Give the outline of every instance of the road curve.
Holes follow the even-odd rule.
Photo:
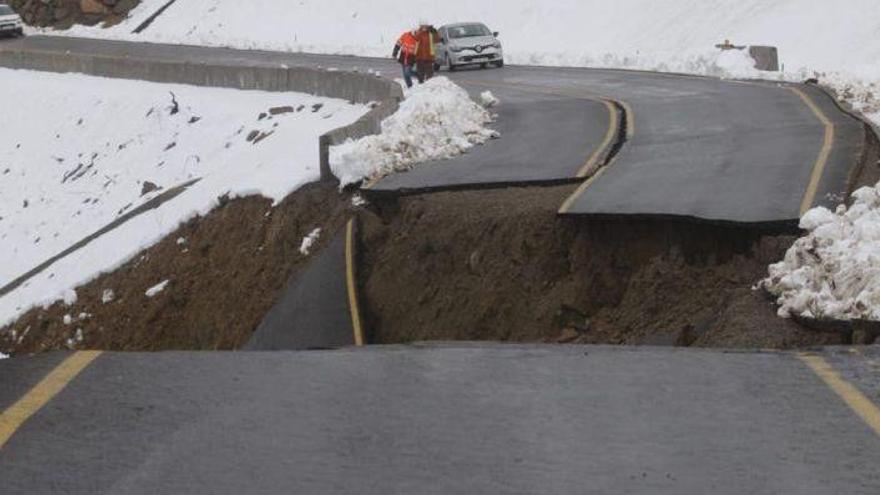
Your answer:
[[[672,217],[751,224],[795,224],[806,206],[835,206],[848,189],[850,173],[856,168],[866,138],[863,124],[841,111],[829,98],[813,87],[765,82],[726,81],[713,78],[603,69],[509,67],[502,70],[468,70],[448,75],[475,95],[489,88],[501,98],[501,139],[454,161],[421,165],[415,171],[391,176],[370,188],[372,194],[414,192],[449,188],[497,186],[583,180],[578,173],[596,152],[605,151],[605,139],[611,124],[604,102],[615,102],[629,122],[614,139],[625,142],[612,164],[587,183],[564,205],[563,214],[590,216],[624,215]],[[0,50],[34,50],[56,52],[80,52],[142,59],[181,60],[207,64],[301,65],[376,71],[395,78],[399,70],[392,60],[325,55],[315,55],[36,36],[0,44]]]

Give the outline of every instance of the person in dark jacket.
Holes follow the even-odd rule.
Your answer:
[[[411,30],[402,34],[396,43],[393,50],[392,57],[396,58],[402,67],[403,76],[408,88],[413,86],[412,76],[416,73],[414,69],[416,62],[416,55],[419,49],[418,30]],[[422,81],[420,76],[420,82]]]

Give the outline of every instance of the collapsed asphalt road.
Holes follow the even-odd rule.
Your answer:
[[[734,353],[688,350],[488,345],[385,347],[330,352],[110,354],[73,354],[51,354],[0,361],[0,486],[11,493],[326,492],[689,493],[877,493],[880,481],[875,469],[880,453],[876,351],[859,350],[812,357],[786,353]],[[512,140],[508,159],[499,161],[495,153],[472,153],[468,169],[436,163],[377,183],[372,191],[386,194],[521,181],[530,183],[583,182],[583,187],[561,209],[572,215],[670,215],[724,222],[792,223],[804,204],[829,204],[847,191],[862,129],[806,87],[788,87],[619,71],[514,67],[500,71],[466,71],[452,77],[474,93],[490,88],[504,103],[504,137],[492,146]],[[125,54],[132,58],[173,57],[209,64],[303,64],[379,70],[392,77],[398,70],[392,61],[34,37],[0,48]],[[255,338],[255,348],[309,348],[356,343],[358,334],[342,327],[353,322],[350,283],[342,277],[348,259],[337,242],[314,270],[335,274],[331,281],[321,277],[330,298],[319,297],[293,282],[288,293],[294,304],[316,304],[314,316],[334,312],[332,333],[316,327],[331,319],[304,319],[310,333]],[[777,110],[764,121],[738,112],[739,105],[750,111]],[[554,109],[549,123],[534,113],[545,105]],[[595,180],[582,182],[584,171],[604,170]],[[773,182],[755,172],[772,169]],[[281,305],[277,322],[290,321]],[[671,176],[655,176],[668,167]]]
[[[877,382],[859,375],[879,362],[876,351],[839,352],[825,358],[781,353],[732,353],[651,349],[627,350],[601,347],[491,346],[382,347],[336,352],[103,354],[88,365],[73,382],[35,415],[0,449],[0,485],[5,493],[129,494],[174,493],[631,493],[655,494],[708,493],[876,494],[880,484],[880,439],[856,412],[878,419],[876,407],[850,407],[822,380],[835,378],[863,389],[843,393],[847,400],[878,396]],[[22,368],[50,370],[58,354],[0,362],[0,375]],[[0,403],[8,404],[18,391],[5,380],[0,385]],[[817,375],[809,366],[824,366],[830,359],[838,371]]]

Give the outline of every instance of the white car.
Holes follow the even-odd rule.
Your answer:
[[[503,48],[498,38],[499,33],[490,31],[488,27],[481,23],[456,23],[442,26],[439,30],[439,43],[437,44],[435,65],[453,71],[459,66],[476,64],[486,68],[490,64],[502,68],[504,64]]]
[[[21,18],[12,8],[5,4],[0,4],[0,35],[23,36],[23,24]]]

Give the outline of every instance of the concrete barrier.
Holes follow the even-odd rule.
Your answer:
[[[278,92],[298,92],[312,94],[316,96],[343,99],[353,103],[371,105],[371,111],[352,124],[320,136],[320,167],[322,180],[335,180],[329,165],[329,147],[345,141],[379,133],[381,129],[381,121],[396,111],[403,96],[402,88],[395,82],[375,75],[353,72],[325,70],[308,67],[296,67],[261,65],[213,65],[180,61],[149,59],[133,59],[123,56],[113,56],[34,50],[0,50],[0,67],[62,73],[79,73],[96,76],[236,89]]]

